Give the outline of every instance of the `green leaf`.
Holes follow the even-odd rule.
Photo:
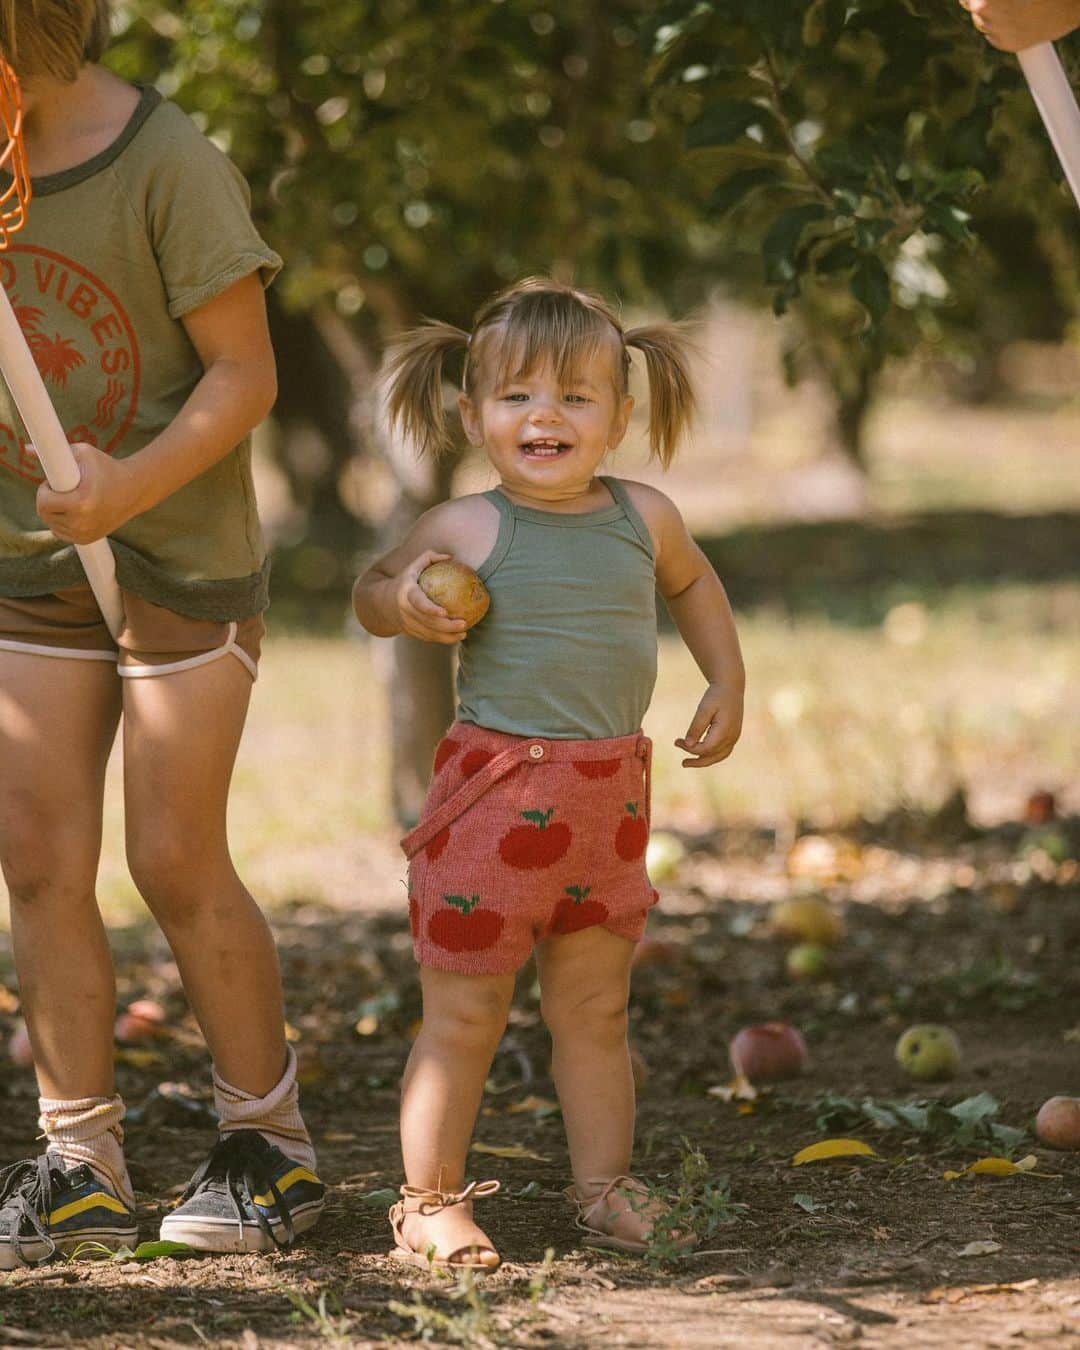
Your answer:
[[[131,1253],[130,1258],[139,1261],[150,1261],[180,1254],[192,1253],[195,1249],[184,1243],[164,1240],[140,1243]]]
[[[815,271],[820,274],[827,274],[845,269],[853,266],[859,261],[860,253],[852,244],[845,240],[830,247],[815,260],[814,267]]]
[[[889,309],[891,302],[891,289],[888,275],[884,267],[875,257],[864,257],[853,272],[850,283],[852,294],[867,311],[873,326],[878,325]]]
[[[868,1098],[862,1104],[862,1111],[865,1116],[880,1127],[887,1130],[897,1128],[899,1122],[894,1112],[878,1105]]]
[[[397,1189],[387,1188],[381,1188],[364,1194],[360,1199],[362,1204],[376,1208],[388,1207],[397,1202],[400,1197]]]
[[[962,1124],[972,1127],[979,1125],[998,1113],[1001,1104],[989,1093],[983,1092],[947,1108],[948,1114]]]
[[[718,184],[709,198],[708,208],[710,212],[722,216],[743,200],[755,189],[763,185],[779,183],[782,178],[774,169],[762,166],[737,172]]]
[[[763,240],[762,251],[766,282],[783,283],[791,282],[797,276],[796,255],[805,229],[809,225],[824,218],[827,214],[826,206],[816,203],[811,203],[786,209],[776,219]]]
[[[686,148],[695,149],[729,144],[745,134],[749,127],[756,125],[766,125],[772,122],[771,114],[763,107],[753,102],[730,100],[721,100],[710,105],[699,119],[688,128],[686,135]]]

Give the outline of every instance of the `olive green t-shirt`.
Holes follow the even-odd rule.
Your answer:
[[[178,107],[147,88],[118,140],[92,159],[67,171],[34,179],[27,224],[0,258],[2,280],[67,436],[121,458],[137,453],[172,422],[204,372],[180,319],[256,270],[268,284],[282,261],[261,239],[250,218],[248,188],[239,172]],[[147,599],[193,617],[220,620],[244,618],[265,608],[268,570],[252,484],[248,438],[224,458],[153,508],[123,524],[111,538],[120,584]],[[75,552],[45,529],[34,507],[42,472],[8,392],[0,379],[0,596],[47,594],[84,579]]]

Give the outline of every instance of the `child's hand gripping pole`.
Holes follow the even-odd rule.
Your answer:
[[[1080,205],[1080,110],[1053,45],[1047,41],[1018,52],[1018,59],[1037,107],[1079,207]]]
[[[0,284],[0,368],[52,489],[63,493],[79,486],[79,468],[3,286]],[[8,139],[0,154],[0,171],[10,176],[10,182],[0,193],[0,251],[7,249],[13,236],[25,223],[31,188],[22,142],[22,102],[18,81],[7,62],[0,58],[0,121]],[[106,538],[75,547],[110,632],[117,637],[123,625],[123,610],[112,551]]]

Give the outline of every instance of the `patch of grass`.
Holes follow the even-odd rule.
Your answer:
[[[314,1304],[299,1290],[282,1287],[280,1291],[294,1308],[288,1319],[294,1324],[307,1326],[322,1338],[334,1344],[352,1343],[355,1319],[344,1312],[336,1295],[329,1291],[322,1291]]]
[[[697,1236],[699,1247],[704,1247],[720,1227],[736,1222],[741,1206],[732,1202],[728,1177],[716,1177],[705,1155],[685,1137],[681,1142],[679,1168],[677,1172],[649,1186],[650,1201],[659,1203],[663,1210],[652,1226],[646,1259],[652,1265],[676,1262],[687,1254],[680,1237],[691,1232]]]

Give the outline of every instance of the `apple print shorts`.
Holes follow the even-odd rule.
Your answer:
[[[401,843],[409,863],[409,907],[415,954],[420,965],[463,974],[508,974],[521,969],[538,941],[599,925],[635,943],[643,934],[649,907],[659,899],[644,868],[649,826],[650,740],[642,734],[599,740],[523,738],[456,721],[439,744],[422,819]]]

